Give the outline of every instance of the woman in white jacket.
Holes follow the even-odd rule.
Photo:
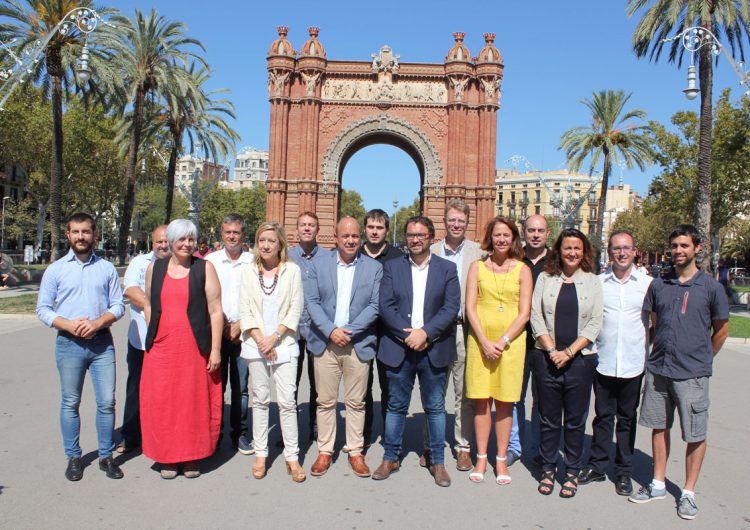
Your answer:
[[[241,283],[239,312],[243,343],[241,356],[248,362],[253,404],[253,434],[256,459],[252,469],[253,478],[260,479],[266,476],[268,449],[268,423],[271,380],[276,390],[287,470],[295,482],[303,482],[307,476],[298,461],[298,429],[295,397],[297,361],[299,353],[297,342],[297,331],[303,305],[303,295],[300,268],[288,258],[286,237],[282,226],[274,222],[265,222],[256,231],[253,265],[244,269]]]

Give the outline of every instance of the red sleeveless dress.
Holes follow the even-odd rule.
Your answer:
[[[173,279],[166,273],[161,293],[162,312],[157,333],[152,348],[145,353],[140,386],[140,399],[143,454],[159,463],[170,464],[202,459],[214,453],[220,429],[222,405],[221,378],[220,369],[211,374],[207,370],[207,357],[200,352],[187,316],[189,289],[189,275],[181,279]]]

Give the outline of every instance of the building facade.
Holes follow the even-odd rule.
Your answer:
[[[193,182],[193,176],[197,170],[199,176],[199,180],[208,181],[212,181],[218,178],[218,184],[226,187],[229,183],[229,168],[213,162],[190,155],[184,155],[178,159],[175,174],[176,189],[185,197],[185,190],[191,190]]]
[[[241,150],[237,155],[235,159],[234,174],[234,178],[229,184],[230,188],[236,190],[252,187],[256,182],[264,184],[268,177],[268,171],[269,151],[258,149],[252,147],[248,147]]]

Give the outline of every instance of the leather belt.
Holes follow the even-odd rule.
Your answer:
[[[58,330],[58,334],[70,339],[80,339],[83,337],[78,337],[66,331],[62,330]],[[94,336],[97,337],[111,334],[111,331],[109,327],[100,329],[96,332]]]

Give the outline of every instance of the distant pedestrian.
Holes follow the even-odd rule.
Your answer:
[[[79,409],[86,371],[90,372],[97,406],[96,423],[98,442],[99,467],[108,478],[117,479],[124,477],[121,469],[112,457],[115,446],[113,438],[115,419],[115,351],[110,326],[124,315],[123,298],[118,275],[114,265],[94,254],[93,249],[96,238],[96,226],[93,217],[86,213],[77,213],[68,218],[66,236],[70,244],[69,252],[46,269],[41,282],[36,310],[39,318],[45,325],[58,329],[55,352],[61,387],[61,404],[60,421],[65,452],[68,462],[65,475],[69,481],[78,481],[83,477],[82,452],[79,444],[80,422]]]
[[[642,309],[651,314],[654,328],[652,350],[647,362],[639,424],[652,429],[652,446],[654,462],[653,480],[628,499],[636,504],[666,497],[666,469],[670,446],[670,433],[676,408],[679,416],[683,440],[687,443],[685,462],[685,483],[678,505],[677,515],[684,519],[693,519],[699,514],[695,498],[695,489],[707,447],[709,396],[709,385],[714,357],[719,353],[728,335],[729,306],[723,289],[720,284],[697,267],[694,256],[702,250],[699,231],[693,225],[679,225],[670,233],[669,242],[675,269],[668,277],[652,281]]]

